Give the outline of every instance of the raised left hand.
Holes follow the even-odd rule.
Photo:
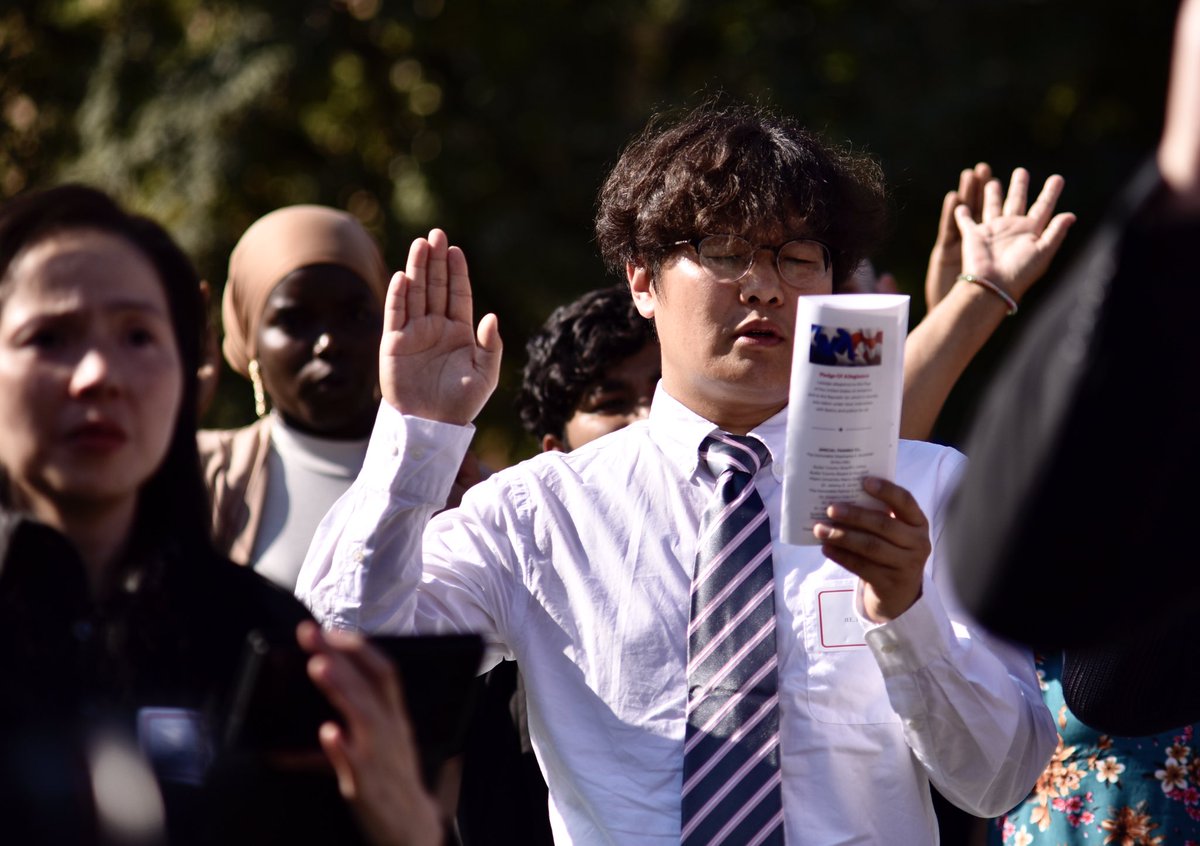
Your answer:
[[[984,187],[981,219],[977,222],[966,203],[955,208],[955,220],[962,238],[962,271],[985,278],[1005,289],[1017,302],[1045,271],[1075,220],[1075,215],[1069,212],[1053,213],[1064,186],[1064,178],[1055,174],[1048,178],[1033,205],[1026,208],[1029,179],[1029,171],[1019,167],[1013,170],[1007,196],[1003,196],[999,180],[991,179]]]

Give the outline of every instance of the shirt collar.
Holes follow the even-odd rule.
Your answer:
[[[656,389],[649,415],[650,436],[668,456],[678,466],[690,477],[699,471],[699,448],[705,437],[719,429],[715,424],[697,414],[669,395],[660,381]],[[770,471],[776,480],[782,481],[784,471],[787,411],[786,407],[753,429],[749,434],[763,440],[771,455]]]

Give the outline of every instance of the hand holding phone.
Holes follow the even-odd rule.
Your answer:
[[[318,736],[326,722],[347,729],[350,714],[379,719],[378,709],[390,707],[386,663],[399,681],[398,690],[411,725],[424,782],[431,789],[445,760],[460,750],[474,702],[475,680],[483,654],[483,640],[475,634],[447,635],[377,636],[366,639],[369,651],[353,646],[358,636],[335,632],[321,634],[314,624],[301,624],[300,639],[317,658],[314,668],[329,675],[320,690],[309,675],[310,657],[295,639],[252,632],[248,635],[239,678],[223,735],[226,752],[264,756],[283,766],[324,765],[325,752]],[[349,647],[337,643],[347,639]]]
[[[308,675],[337,711],[342,720],[322,724],[319,731],[320,744],[336,774],[339,791],[355,813],[369,839],[374,843],[442,844],[446,831],[432,785],[441,768],[441,760],[431,758],[428,745],[422,750],[417,732],[431,733],[432,728],[416,729],[410,719],[398,669],[411,681],[417,674],[411,662],[407,667],[399,662],[406,657],[434,661],[433,670],[440,673],[450,663],[433,653],[446,644],[440,639],[433,641],[434,649],[420,648],[405,638],[400,658],[394,664],[378,645],[356,634],[334,631],[323,633],[315,624],[307,623],[297,628],[297,642],[311,656],[307,664]],[[476,637],[475,642],[458,640],[455,645],[472,650],[473,661],[457,665],[457,673],[476,671],[483,645]],[[445,692],[447,688],[439,684],[435,689]]]

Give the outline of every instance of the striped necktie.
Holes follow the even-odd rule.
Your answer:
[[[700,448],[701,465],[707,465],[717,478],[716,490],[701,519],[695,571],[692,584],[688,650],[688,692],[682,799],[682,844],[699,844],[780,844],[784,843],[780,772],[777,666],[771,533],[765,507],[753,483],[757,471],[771,461],[769,453],[761,440],[718,432],[705,439]]]

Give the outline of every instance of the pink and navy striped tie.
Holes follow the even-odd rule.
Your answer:
[[[688,650],[688,691],[682,799],[682,843],[688,846],[703,844],[780,844],[784,843],[780,772],[777,666],[771,533],[764,504],[754,485],[754,475],[771,461],[765,445],[757,439],[717,432],[705,439],[700,448],[701,467],[707,465],[717,478],[716,490],[701,519],[695,571],[692,584]]]

